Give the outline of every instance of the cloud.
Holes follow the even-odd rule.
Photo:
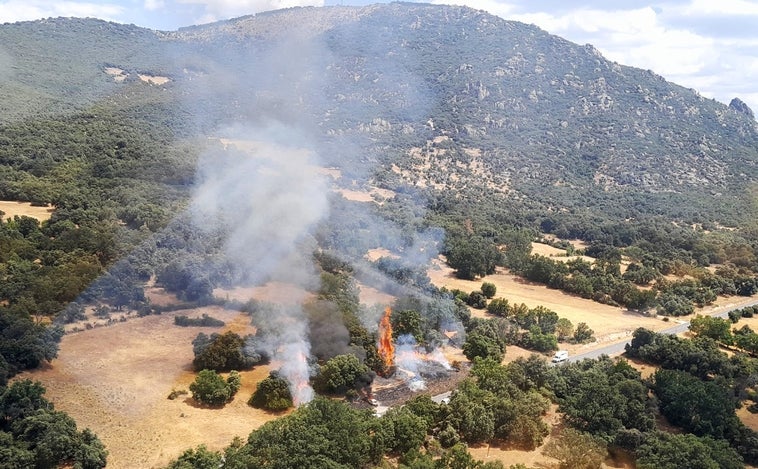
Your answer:
[[[161,9],[165,7],[165,2],[162,0],[145,0],[144,3],[144,9],[148,11],[153,11]]]
[[[0,2],[0,22],[12,22],[33,20],[50,17],[94,17],[114,21],[124,13],[125,8],[116,4],[87,2],[34,0],[9,0]]]
[[[181,4],[198,6],[202,10],[202,14],[198,17],[199,21],[207,22],[225,19],[268,11],[300,6],[324,6],[324,0],[176,0],[176,3]]]
[[[751,16],[758,16],[758,3],[754,1],[742,0],[719,0],[718,2],[711,0],[692,0],[686,5],[676,8],[680,14],[687,16],[705,16],[709,17],[728,16],[738,17]]]

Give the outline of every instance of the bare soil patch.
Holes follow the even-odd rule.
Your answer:
[[[395,194],[393,191],[372,186],[369,188],[364,190],[343,188],[334,188],[334,191],[338,193],[347,200],[361,202],[374,202],[380,205],[387,199],[391,199]]]
[[[646,379],[652,376],[660,367],[647,363],[638,359],[633,359],[627,358],[627,363],[638,371],[639,371],[642,379]]]
[[[149,84],[159,85],[163,85],[171,81],[171,79],[167,77],[163,76],[157,76],[145,74],[137,74],[140,80]]]
[[[105,73],[110,76],[113,77],[114,81],[118,82],[122,82],[128,77],[128,73],[125,72],[125,70],[115,67],[106,67],[104,70]]]
[[[335,181],[340,179],[342,177],[342,173],[340,169],[338,168],[327,168],[323,167],[318,169],[318,173],[324,175],[331,177]]]
[[[393,304],[396,299],[396,297],[375,288],[359,283],[358,282],[359,294],[359,302],[365,305],[380,305],[385,306]]]
[[[741,420],[744,425],[753,430],[758,432],[758,414],[756,414],[751,412],[746,408],[752,403],[748,401],[744,403],[742,407],[736,410],[737,417]]]
[[[387,257],[396,259],[400,257],[389,250],[390,249],[383,248],[375,248],[367,251],[366,255],[364,256],[368,261],[374,262],[383,257]]]
[[[42,206],[34,206],[30,203],[26,202],[10,201],[0,201],[0,211],[4,212],[2,219],[11,219],[15,216],[26,216],[37,219],[41,222],[50,219],[53,211],[54,207],[50,205]]]

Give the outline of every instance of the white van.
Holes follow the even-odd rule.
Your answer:
[[[569,355],[568,351],[564,350],[558,350],[552,358],[552,362],[555,363],[563,362],[567,360],[569,356]]]

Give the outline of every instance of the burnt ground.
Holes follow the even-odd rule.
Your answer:
[[[428,369],[420,373],[425,383],[425,389],[415,391],[410,388],[408,381],[401,376],[403,372],[398,372],[387,378],[377,377],[373,384],[373,398],[378,401],[380,406],[393,407],[401,405],[413,397],[424,394],[434,396],[456,389],[459,383],[470,375],[470,362],[460,363],[460,370]],[[359,400],[351,404],[357,408],[375,408],[363,400]]]

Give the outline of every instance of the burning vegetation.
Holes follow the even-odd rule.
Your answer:
[[[383,362],[383,369],[378,373],[384,377],[388,377],[395,373],[395,346],[392,338],[393,333],[391,321],[391,316],[392,310],[387,306],[379,324],[378,335],[379,337],[377,346],[379,355]]]

